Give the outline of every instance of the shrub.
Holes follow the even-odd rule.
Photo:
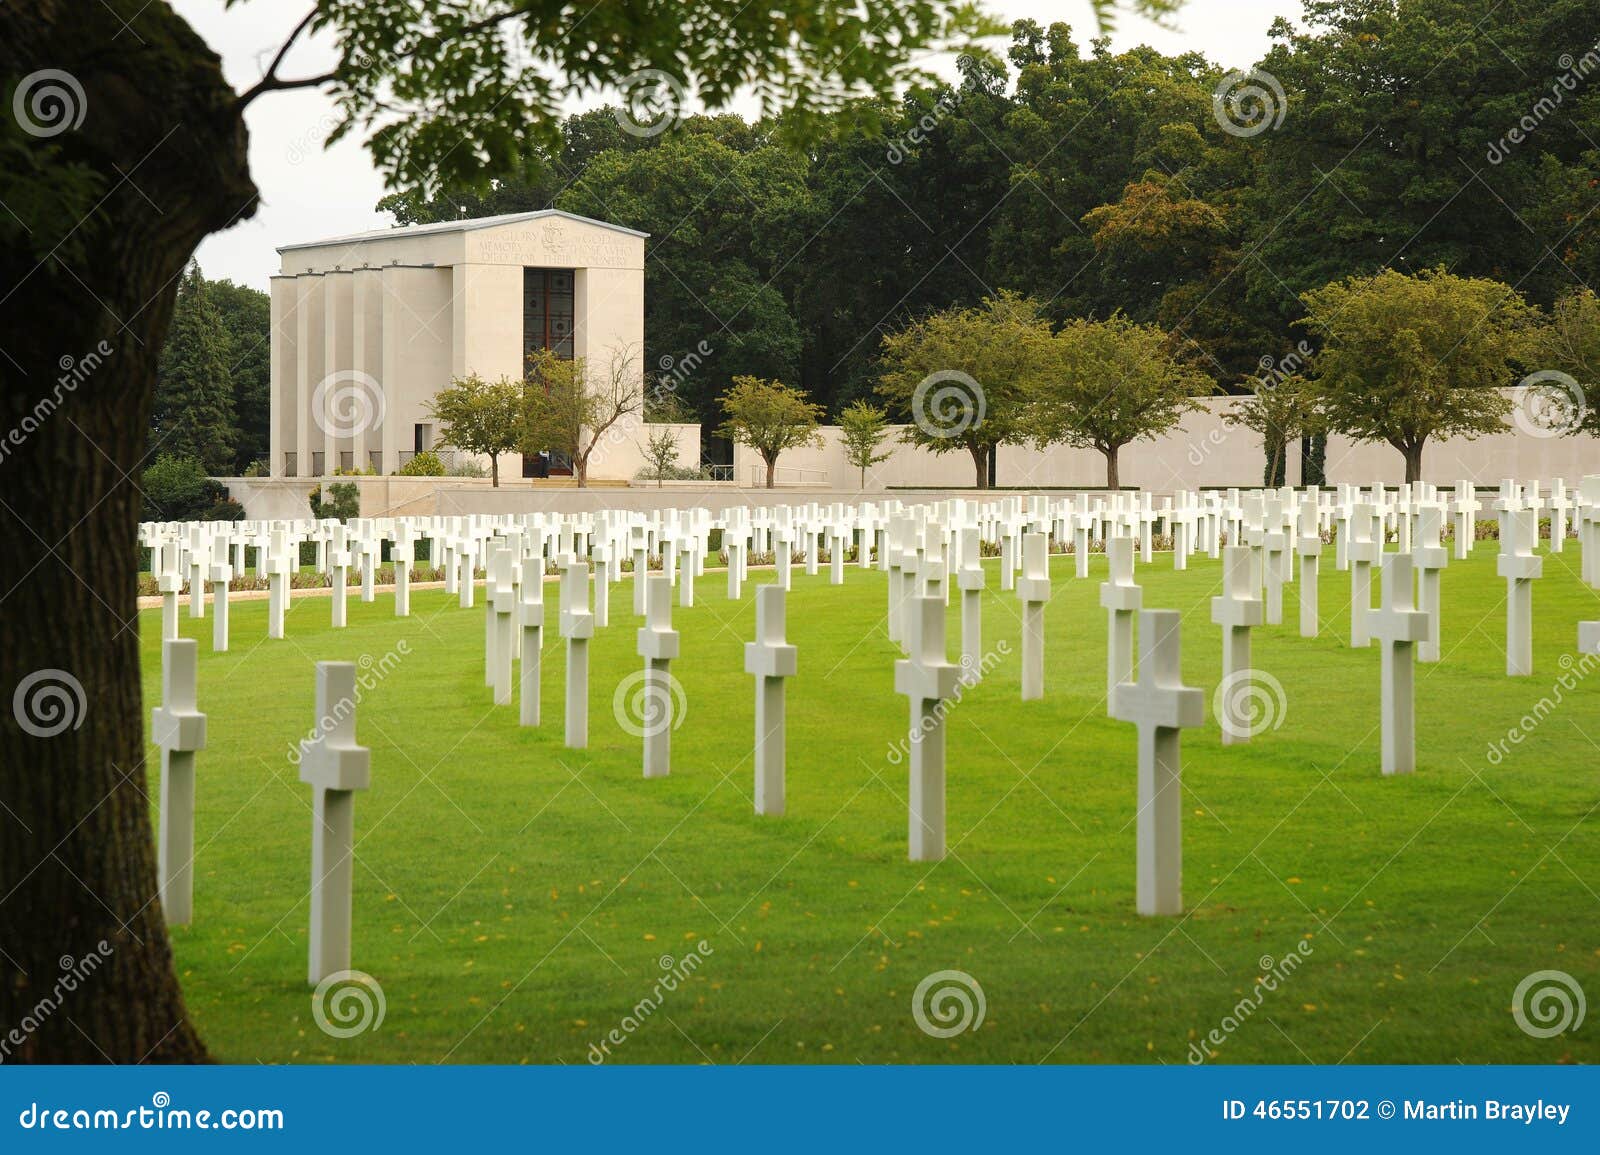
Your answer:
[[[318,519],[338,518],[341,522],[360,515],[360,489],[354,482],[331,483],[326,488],[326,497],[322,488],[313,489],[308,496],[308,503],[313,517]]]
[[[444,476],[446,472],[443,464],[437,453],[431,450],[426,450],[417,453],[396,471],[397,475],[406,476]]]
[[[221,487],[210,480],[201,463],[194,459],[163,454],[145,472],[141,480],[143,506],[142,519],[148,521],[194,520],[226,493]]]
[[[269,476],[270,470],[268,462],[264,459],[257,459],[246,466],[241,475],[245,477],[262,477]]]
[[[246,512],[243,506],[237,501],[230,498],[224,498],[212,506],[203,516],[202,520],[236,522],[244,519]]]

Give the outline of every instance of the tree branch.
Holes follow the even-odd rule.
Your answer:
[[[239,96],[237,103],[241,111],[257,97],[265,92],[318,86],[333,79],[336,74],[332,73],[290,81],[279,80],[276,70],[281,66],[290,50],[305,31],[309,28],[317,14],[317,10],[314,6],[296,26],[278,50],[266,71],[258,82]]]

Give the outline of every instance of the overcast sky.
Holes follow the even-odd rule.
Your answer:
[[[278,265],[275,246],[392,224],[390,215],[373,210],[385,190],[359,141],[350,137],[325,151],[321,143],[335,120],[331,102],[318,92],[271,93],[254,101],[248,112],[251,166],[262,202],[254,218],[205,240],[197,254],[206,274],[264,288]],[[1172,32],[1123,13],[1112,42],[1118,49],[1146,42],[1167,53],[1197,50],[1224,66],[1244,69],[1258,60],[1268,48],[1267,29],[1275,15],[1299,16],[1299,0],[1189,0]],[[276,49],[310,6],[298,0],[255,0],[226,9],[219,0],[174,0],[174,6],[222,57],[227,78],[239,90],[258,79]],[[1072,24],[1081,43],[1090,39],[1093,23],[1088,0],[986,0],[987,9],[1005,19],[1032,18],[1044,24],[1059,20]],[[329,44],[312,42],[298,49],[279,74],[289,76],[315,74],[334,60]],[[600,92],[570,102],[572,111],[605,104],[610,94]]]

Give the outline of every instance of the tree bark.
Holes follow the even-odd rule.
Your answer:
[[[989,488],[988,465],[989,461],[989,447],[985,445],[971,444],[968,448],[974,463],[975,471],[975,489],[984,490]]]
[[[491,472],[492,488],[499,488],[498,457],[498,453],[491,453]]]
[[[163,3],[121,0],[92,4],[40,1],[0,7],[0,75],[25,78],[44,68],[65,71],[81,89],[82,121],[55,135],[18,137],[49,181],[71,190],[90,173],[97,182],[81,219],[0,226],[0,377],[8,436],[0,466],[0,592],[5,602],[6,707],[0,716],[0,1026],[34,1023],[7,1059],[60,1062],[201,1061],[208,1056],[186,1013],[159,901],[150,808],[156,775],[146,768],[136,601],[138,494],[158,358],[171,319],[178,279],[200,239],[255,212],[242,117],[213,52]],[[104,960],[58,1000],[64,964],[93,954]],[[0,198],[14,203],[15,184],[28,175],[0,171]]]
[[[764,459],[766,467],[766,482],[765,487],[769,489],[775,488],[775,480],[776,456],[767,457],[764,455]]]
[[[1113,490],[1120,489],[1119,464],[1119,446],[1102,449],[1106,460],[1107,482],[1107,488]]]
[[[1422,466],[1423,444],[1419,443],[1411,446],[1401,447],[1405,462],[1405,483],[1419,482],[1422,478]]]

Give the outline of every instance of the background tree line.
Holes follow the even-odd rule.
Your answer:
[[[525,156],[522,175],[479,193],[391,196],[380,203],[407,224],[554,207],[648,231],[644,367],[710,347],[675,392],[702,422],[721,421],[720,398],[740,375],[792,382],[836,418],[852,401],[877,396],[885,340],[939,311],[973,308],[1007,290],[1030,299],[1052,325],[1087,317],[1159,325],[1193,366],[1233,393],[1299,372],[1297,349],[1325,337],[1306,328],[1306,294],[1348,277],[1432,269],[1503,282],[1546,309],[1600,272],[1593,205],[1600,172],[1600,87],[1578,77],[1558,108],[1512,148],[1504,139],[1562,79],[1561,53],[1576,74],[1600,37],[1600,17],[1582,0],[1507,0],[1495,10],[1494,46],[1481,37],[1482,7],[1464,0],[1309,0],[1300,29],[1281,19],[1261,68],[1283,92],[1256,80],[1258,101],[1218,102],[1241,83],[1201,55],[1080,44],[1067,26],[1017,22],[1005,60],[962,57],[959,80],[837,114],[838,130],[800,152],[785,146],[773,122],[693,115],[655,137],[629,134],[610,108],[568,117],[559,147]]]

